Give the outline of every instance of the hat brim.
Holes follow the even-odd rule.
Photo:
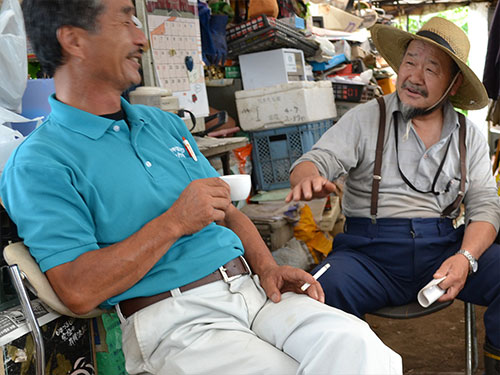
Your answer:
[[[392,26],[377,24],[370,29],[372,39],[378,51],[387,62],[394,70],[397,73],[407,46],[411,40],[421,40],[431,44],[442,50],[453,59],[458,66],[463,76],[463,81],[456,94],[450,97],[450,101],[455,107],[467,110],[473,110],[480,109],[488,104],[488,95],[482,83],[471,69],[457,56],[447,48],[428,38],[414,34],[409,33]]]

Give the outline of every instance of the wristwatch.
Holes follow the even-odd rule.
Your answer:
[[[465,249],[461,249],[455,254],[461,254],[465,256],[469,262],[470,267],[469,268],[469,274],[476,273],[478,269],[478,263],[476,258],[466,250]]]

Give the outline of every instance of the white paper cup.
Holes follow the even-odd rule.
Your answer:
[[[418,301],[422,307],[426,308],[436,301],[439,298],[446,292],[437,285],[447,277],[443,277],[441,278],[432,280],[425,286],[420,290],[417,296]]]
[[[230,193],[232,201],[236,201],[245,200],[249,195],[251,188],[251,176],[247,174],[237,174],[233,175],[229,175],[221,176],[219,177],[226,182],[230,187]]]

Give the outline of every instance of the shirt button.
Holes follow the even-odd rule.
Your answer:
[[[150,161],[146,161],[145,164],[149,169],[152,165],[152,163]]]
[[[114,124],[113,129],[115,132],[119,132],[120,130],[120,126],[119,125],[115,125]]]
[[[424,159],[427,159],[428,158],[428,154],[424,154],[423,158],[424,156]]]

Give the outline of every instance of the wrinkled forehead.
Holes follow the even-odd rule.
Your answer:
[[[432,43],[420,40],[412,40],[408,45],[404,55],[404,57],[409,57],[424,58],[440,64],[445,67],[451,67],[453,63],[453,59],[445,52],[440,48],[433,44]]]

